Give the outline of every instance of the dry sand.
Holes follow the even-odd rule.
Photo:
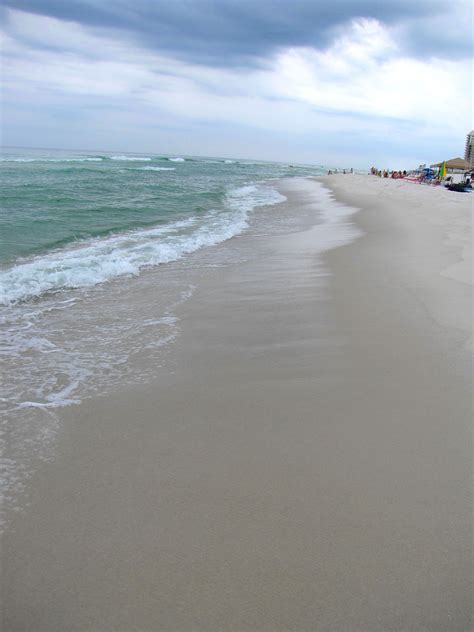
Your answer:
[[[283,238],[242,237],[257,255],[250,262],[209,271],[182,313],[182,335],[177,344],[171,372],[158,376],[156,382],[72,407],[63,417],[64,429],[56,460],[42,469],[32,482],[32,504],[14,519],[3,544],[4,629],[14,631],[296,630],[347,631],[468,631],[471,624],[471,363],[471,287],[467,257],[471,250],[469,196],[376,178],[341,175],[326,179],[339,198],[363,209],[355,219],[366,235],[325,255],[329,278],[313,254],[318,227]],[[310,203],[307,188],[288,192],[288,213]]]

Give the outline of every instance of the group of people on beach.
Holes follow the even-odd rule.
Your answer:
[[[467,172],[463,175],[462,180],[455,182],[453,176],[442,175],[441,169],[436,173],[433,168],[424,168],[420,170],[410,171],[408,174],[406,170],[391,171],[387,170],[380,170],[376,167],[370,167],[370,174],[379,177],[397,179],[405,179],[414,182],[432,185],[442,185],[452,191],[459,191],[468,192],[472,191],[472,173]]]
[[[390,177],[394,179],[405,178],[407,174],[406,170],[401,171],[401,170],[395,171],[384,170],[382,171],[375,167],[371,167],[370,174],[380,177],[388,178]]]

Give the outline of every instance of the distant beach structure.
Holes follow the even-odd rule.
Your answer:
[[[429,165],[432,169],[439,168],[445,163],[446,171],[448,173],[455,173],[462,172],[470,167],[467,161],[459,157],[458,157],[447,160]]]

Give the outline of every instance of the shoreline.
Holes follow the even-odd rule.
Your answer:
[[[414,187],[412,183],[397,180],[383,179],[378,186],[375,176],[353,176],[356,186],[351,186],[350,181],[342,182],[338,176],[325,177],[320,180],[331,188],[336,196],[342,203],[354,205],[360,208],[370,207],[372,211],[368,222],[369,213],[359,212],[355,220],[362,229],[383,237],[393,230],[403,239],[403,250],[395,254],[398,272],[403,275],[403,280],[413,293],[419,292],[419,297],[430,317],[449,333],[458,332],[460,345],[469,351],[473,351],[472,326],[472,307],[471,303],[473,282],[472,267],[472,204],[469,195],[457,194],[441,188]],[[400,193],[405,197],[399,200],[406,208],[397,209],[397,197]],[[384,214],[381,218],[373,211],[377,204]],[[416,250],[421,246],[422,250],[419,257]]]
[[[87,401],[64,412],[65,428],[57,458],[34,476],[31,506],[15,517],[4,544],[4,622],[7,630],[232,629],[295,630],[468,630],[470,618],[470,447],[470,385],[466,304],[470,300],[459,264],[462,247],[455,220],[459,205],[449,206],[450,223],[420,224],[427,211],[424,199],[377,188],[380,182],[357,176],[322,178],[340,201],[362,209],[354,218],[365,234],[358,240],[325,253],[321,263],[314,253],[318,227],[285,235],[248,237],[249,247],[259,255],[246,262],[207,271],[195,296],[181,308],[182,334],[176,344],[172,366],[158,381]],[[293,192],[286,204],[290,213],[311,202],[309,194]]]

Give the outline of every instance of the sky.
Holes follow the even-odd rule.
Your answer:
[[[246,158],[361,168],[376,165],[382,168],[406,168],[463,155],[466,133],[473,128],[472,65],[473,6],[470,0],[398,0],[392,3],[377,0],[87,0],[4,0],[0,10],[2,78],[2,144],[12,146],[122,151]]]

